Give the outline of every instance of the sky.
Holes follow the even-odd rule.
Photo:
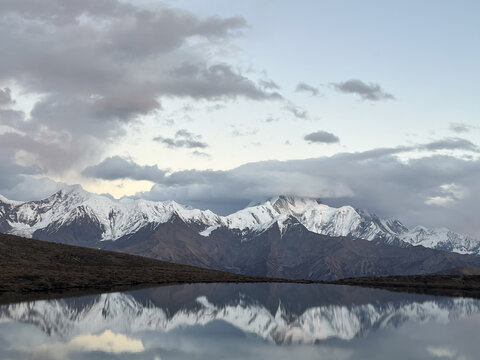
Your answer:
[[[331,206],[351,205],[388,217],[397,218],[409,226],[445,227],[479,238],[478,205],[480,201],[480,114],[478,85],[480,81],[479,5],[478,1],[386,1],[188,0],[87,0],[80,2],[72,0],[1,0],[0,7],[0,195],[19,200],[42,199],[67,184],[80,184],[90,192],[155,200],[171,200],[224,214],[283,193],[318,198]]]

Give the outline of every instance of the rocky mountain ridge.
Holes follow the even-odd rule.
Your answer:
[[[359,210],[349,206],[335,208],[321,203],[317,200],[292,196],[280,196],[257,205],[248,207],[226,216],[220,216],[208,210],[191,209],[173,201],[155,202],[144,200],[124,201],[116,201],[104,196],[89,193],[78,185],[65,188],[45,199],[38,201],[20,202],[12,201],[0,196],[0,231],[21,236],[45,239],[64,237],[62,242],[84,246],[101,247],[100,242],[113,241],[134,234],[142,229],[155,227],[177,217],[190,226],[196,229],[201,236],[208,237],[214,232],[226,229],[240,235],[241,241],[249,241],[275,224],[281,229],[287,224],[297,221],[310,231],[318,234],[336,237],[341,236],[381,242],[401,247],[418,246],[464,254],[480,255],[480,241],[454,232],[447,229],[430,229],[419,226],[410,230],[398,220],[381,218],[364,210]]]

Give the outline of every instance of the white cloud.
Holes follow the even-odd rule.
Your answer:
[[[458,354],[459,353],[447,347],[429,346],[427,348],[427,352],[432,355],[438,358],[443,359],[465,360],[467,359],[463,356]]]
[[[439,191],[441,195],[433,196],[429,197],[424,203],[428,205],[433,205],[446,207],[455,202],[464,199],[468,193],[467,189],[454,183],[444,184],[439,187]]]
[[[68,348],[73,351],[100,351],[110,353],[135,353],[142,352],[145,350],[141,340],[130,338],[123,334],[119,334],[115,333],[110,330],[106,330],[101,334],[97,335],[89,334],[80,335],[72,339],[67,345]]]
[[[101,352],[114,354],[129,353],[139,353],[145,351],[144,345],[141,340],[130,338],[124,334],[116,333],[110,330],[106,330],[102,333],[97,335],[91,334],[84,334],[76,336],[66,343],[60,343],[44,344],[33,350],[36,355],[41,354],[47,355],[53,359],[63,359],[68,358],[68,355],[72,353],[87,352]]]

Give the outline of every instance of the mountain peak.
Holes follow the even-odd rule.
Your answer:
[[[419,227],[410,230],[397,220],[380,218],[366,211],[358,210],[350,206],[330,207],[313,198],[291,195],[280,195],[256,206],[251,206],[226,216],[221,216],[207,210],[201,210],[181,205],[173,201],[155,202],[142,199],[133,199],[129,201],[119,201],[103,195],[89,193],[79,185],[63,186],[58,192],[43,200],[19,203],[10,201],[0,195],[0,200],[2,204],[0,218],[8,232],[28,237],[48,234],[49,238],[58,232],[58,237],[61,241],[66,227],[81,228],[77,236],[98,241],[118,239],[123,236],[132,234],[149,225],[168,222],[173,216],[177,216],[183,221],[198,230],[201,235],[206,236],[220,227],[242,232],[246,238],[262,232],[277,223],[282,232],[287,229],[293,218],[311,232],[334,237],[343,236],[368,240],[376,240],[399,246],[420,245],[431,248],[462,253],[480,254],[480,241],[453,232],[446,229],[430,229]],[[86,223],[90,224],[87,230]]]
[[[88,195],[92,195],[94,194],[88,192],[79,184],[76,184],[72,185],[65,185],[60,188],[53,196],[57,195],[64,196],[75,194]]]
[[[271,203],[275,210],[282,214],[297,215],[303,213],[308,210],[308,209],[319,205],[320,203],[319,201],[313,198],[303,197],[291,195],[279,195],[276,199],[272,199]]]

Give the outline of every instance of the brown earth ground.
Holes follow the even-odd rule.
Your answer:
[[[22,301],[84,295],[97,293],[128,290],[139,288],[186,283],[232,282],[236,283],[257,282],[282,282],[313,283],[310,281],[248,276],[161,261],[117,252],[99,250],[29,239],[0,233],[0,304]],[[470,267],[447,270],[437,274],[401,276],[383,276],[350,278],[329,282],[318,281],[318,283],[371,287],[396,291],[422,293],[434,295],[480,297],[480,269]]]
[[[468,267],[466,268],[451,269],[435,274],[399,276],[383,276],[365,277],[341,279],[330,283],[334,284],[360,286],[377,288],[394,291],[419,293],[435,295],[472,297],[480,298],[480,269],[476,268]]]
[[[248,276],[161,261],[138,256],[109,251],[105,251],[35,240],[0,233],[0,304],[20,301],[72,296],[104,292],[117,291],[143,287],[150,287],[171,284],[205,282],[290,282],[307,283],[307,281]]]

